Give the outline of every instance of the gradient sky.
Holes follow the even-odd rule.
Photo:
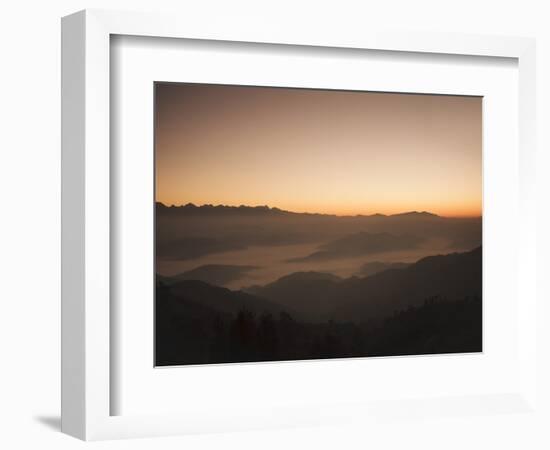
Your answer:
[[[381,213],[388,214],[416,210],[427,211],[446,216],[472,216],[481,214],[482,189],[482,101],[480,97],[443,96],[213,85],[157,83],[156,88],[156,199],[166,204],[186,204],[267,205],[293,211],[327,213],[345,215]]]

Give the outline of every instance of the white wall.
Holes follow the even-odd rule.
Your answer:
[[[246,15],[251,19],[263,15],[283,26],[286,21],[324,27],[331,33],[342,22],[359,30],[373,23],[385,22],[391,28],[534,36],[538,38],[539,76],[539,202],[548,204],[550,163],[549,150],[550,96],[550,14],[545,8],[545,1],[515,0],[462,0],[453,2],[440,0],[330,1],[197,1],[81,0],[51,1],[12,0],[3,3],[0,13],[1,52],[0,85],[0,172],[2,216],[0,222],[0,303],[3,307],[0,313],[1,369],[0,374],[0,447],[8,449],[27,448],[76,448],[85,444],[58,433],[59,401],[59,341],[60,284],[59,279],[60,105],[60,17],[85,7],[142,10],[175,10],[204,17],[212,14],[233,17]],[[286,430],[273,432],[187,437],[93,444],[98,448],[151,448],[259,448],[332,448],[336,447],[409,448],[550,448],[548,434],[541,431],[550,421],[535,421],[529,416],[502,415],[472,419],[447,419],[372,426],[351,426],[343,428]],[[540,249],[550,250],[547,232],[550,228],[548,210],[546,205],[539,229]],[[547,355],[541,362],[544,376],[550,379]],[[548,274],[548,265],[538,264],[541,277]],[[548,282],[542,281],[546,299],[550,300]],[[541,330],[541,336],[549,343],[549,331]],[[542,349],[549,356],[549,344]]]

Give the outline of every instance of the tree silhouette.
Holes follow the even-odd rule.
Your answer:
[[[256,330],[255,315],[252,311],[245,309],[241,309],[238,313],[231,325],[231,336],[232,350],[239,360],[244,361],[248,360],[252,361],[256,360],[256,342],[255,344]]]
[[[337,322],[332,320],[322,323],[311,323],[295,320],[288,312],[282,311],[276,316],[267,312],[258,314],[244,307],[233,314],[216,311],[182,296],[175,295],[169,286],[159,281],[156,292],[156,364],[163,365],[195,364],[331,358],[469,352],[478,352],[482,350],[482,303],[480,297],[474,296],[453,300],[435,296],[426,298],[422,304],[408,307],[394,312],[384,319],[365,322]]]
[[[278,355],[278,351],[279,339],[275,321],[272,314],[263,314],[260,319],[257,334],[257,341],[259,349],[259,357],[264,360],[277,359]]]

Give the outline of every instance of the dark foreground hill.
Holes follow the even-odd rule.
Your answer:
[[[162,292],[157,300],[155,358],[158,366],[198,364],[338,358],[355,357],[411,355],[482,352],[482,304],[480,298],[466,298],[459,300],[428,299],[421,305],[397,312],[383,320],[366,323],[343,323],[331,321],[323,323],[311,323],[296,321],[289,313],[282,312],[277,315],[267,313],[259,314],[244,309],[235,314],[222,314],[189,302],[183,309],[171,310],[172,301],[166,297],[167,292]]]
[[[421,304],[426,298],[437,297],[449,299],[458,299],[470,296],[481,297],[482,283],[482,251],[480,247],[468,252],[434,256],[424,258],[413,264],[387,270],[362,278],[354,277],[347,279],[340,279],[336,277],[312,276],[305,277],[299,273],[284,277],[263,287],[256,286],[247,290],[252,294],[268,299],[300,314],[301,319],[312,321],[338,320],[343,321],[364,321],[380,318],[407,307]]]
[[[334,308],[334,303],[339,287],[344,285],[344,279],[331,274],[311,271],[312,272],[296,272],[278,279],[274,282],[263,286],[252,286],[245,291],[257,296],[268,299],[280,305],[284,308],[291,309],[296,312],[298,319],[309,321],[324,321]]]
[[[241,314],[254,317],[262,315],[279,315],[282,311],[281,306],[243,292],[237,292],[224,288],[210,285],[204,282],[195,280],[186,280],[168,284],[160,278],[156,285],[155,312],[155,359],[157,365],[177,365],[181,364],[215,362],[211,352],[211,347],[216,338],[223,328]]]
[[[254,288],[254,294],[217,287],[200,281],[183,281],[170,285],[158,280],[156,291],[156,365],[203,364],[210,363],[421,354],[438,353],[474,352],[482,350],[481,247],[467,253],[444,255],[425,258],[405,268],[387,270],[365,278],[341,279],[332,275],[312,272],[293,274],[267,286]]]
[[[245,309],[257,313],[278,313],[285,309],[282,306],[269,300],[265,299],[240,291],[235,291],[225,288],[211,285],[205,282],[197,280],[183,280],[166,287],[176,304],[195,304],[209,308],[221,314],[235,314],[239,311]]]
[[[479,247],[469,252],[426,257],[405,268],[387,270],[362,279],[350,279],[343,290],[341,295],[335,294],[340,299],[333,313],[335,319],[340,320],[348,319],[367,320],[376,317],[384,317],[396,310],[400,310],[412,306],[420,305],[427,298],[438,297],[453,300],[469,297],[482,297],[482,249]]]

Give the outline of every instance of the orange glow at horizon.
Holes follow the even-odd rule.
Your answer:
[[[196,206],[203,206],[207,205],[218,206],[238,207],[243,205],[249,207],[265,207],[276,208],[290,212],[298,213],[323,214],[341,216],[351,216],[362,215],[366,216],[375,214],[390,215],[411,212],[426,212],[438,215],[443,217],[462,218],[475,218],[481,216],[481,208],[461,209],[443,208],[416,208],[403,206],[403,207],[391,209],[384,209],[380,208],[371,210],[366,208],[342,209],[323,207],[300,207],[300,205],[284,207],[262,203],[225,203],[188,201],[184,202],[166,201],[156,200],[167,206],[183,206],[190,203]]]
[[[265,205],[291,211],[346,215],[393,214],[411,211],[426,211],[446,217],[472,217],[481,215],[482,203],[481,98],[477,97],[402,94],[190,84],[156,84],[156,127],[155,132],[156,200],[166,204]]]

